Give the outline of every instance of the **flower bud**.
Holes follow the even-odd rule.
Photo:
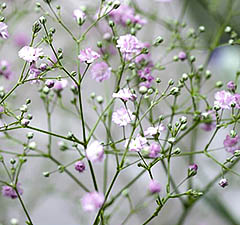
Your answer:
[[[148,188],[151,194],[159,193],[161,190],[161,185],[155,180],[151,180],[149,184]]]
[[[75,170],[81,173],[82,172],[85,170],[85,164],[81,161],[79,161],[75,163]]]
[[[230,33],[232,30],[233,29],[229,26],[227,26],[224,31],[226,33]]]
[[[200,26],[199,29],[200,32],[205,32],[205,27],[204,26]]]
[[[45,84],[49,89],[53,87],[55,83],[55,81],[53,80],[46,80]]]
[[[155,40],[153,44],[153,46],[157,46],[156,47],[160,45],[163,41],[163,38],[160,36],[158,36]]]
[[[139,93],[143,95],[147,93],[148,89],[146,86],[140,86],[139,89]]]
[[[218,81],[217,83],[216,81],[215,87],[217,88],[221,88],[223,86],[223,82],[222,81]]]
[[[113,4],[113,9],[115,9],[119,8],[120,4],[121,5],[120,1],[116,0],[118,1],[114,1]]]
[[[30,148],[28,149],[35,150],[37,146],[36,142],[30,142],[28,146]]]
[[[32,29],[33,33],[38,33],[41,29],[41,24],[37,21],[33,24]]]
[[[50,173],[48,172],[43,172],[43,176],[45,177],[49,177],[50,175]]]
[[[168,85],[171,86],[174,84],[174,81],[175,80],[171,79],[168,81]]]
[[[64,151],[68,149],[68,145],[64,142],[63,141],[59,141],[58,144],[60,150],[63,151]]]
[[[97,95],[96,100],[99,104],[102,104],[104,100],[102,96],[98,96]]]
[[[219,181],[218,185],[219,184],[222,188],[226,188],[224,187],[228,186],[228,182],[227,179],[223,178]]]
[[[28,139],[32,139],[34,136],[33,132],[28,132],[26,136]]]
[[[30,121],[31,120],[26,119],[22,119],[21,121],[21,125],[24,126],[25,126],[29,125]]]
[[[188,170],[188,177],[191,177],[196,175],[197,173],[198,168],[197,164],[191,164],[193,165],[189,165]]]
[[[39,19],[39,21],[41,24],[45,24],[46,22],[46,18],[43,16],[42,15]]]
[[[24,113],[27,112],[28,108],[27,105],[23,105],[20,107],[20,111]]]

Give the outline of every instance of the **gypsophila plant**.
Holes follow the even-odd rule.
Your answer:
[[[219,24],[214,28],[206,24],[196,25],[186,17],[191,1],[162,0],[142,1],[119,1],[115,0],[77,1],[44,0],[36,2],[31,0],[25,1],[10,0],[0,5],[0,72],[1,78],[0,99],[0,182],[2,195],[0,199],[1,205],[0,224],[60,224],[65,216],[69,221],[61,224],[121,225],[128,224],[200,224],[201,220],[191,216],[191,211],[197,203],[203,201],[224,219],[227,224],[239,224],[227,206],[227,201],[220,198],[238,181],[240,174],[237,167],[240,155],[240,101],[239,82],[240,70],[234,71],[235,78],[225,75],[225,79],[220,79],[217,73],[211,71],[210,61],[216,51],[224,47],[237,46],[240,42],[237,29],[231,26],[231,19],[238,14],[237,0],[226,1],[223,15],[216,11],[210,9],[206,1],[198,0],[202,6]],[[53,201],[41,211],[42,215],[35,213],[41,208],[40,199],[64,198],[64,208],[69,209],[74,205],[70,217],[65,209],[58,213],[55,209],[59,204]],[[210,219],[205,220],[205,224],[214,224]],[[209,194],[210,188],[214,188],[214,194]],[[22,31],[17,33],[18,22]],[[210,33],[210,38],[206,41],[206,34]],[[168,7],[173,7],[162,16]],[[175,15],[168,15],[172,9]],[[219,198],[216,193],[221,193]]]

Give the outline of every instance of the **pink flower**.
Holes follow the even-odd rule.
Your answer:
[[[86,157],[92,162],[101,162],[103,160],[104,156],[104,149],[102,144],[98,141],[95,141],[93,142],[87,147],[86,152]]]
[[[82,63],[83,62],[90,64],[94,62],[94,61],[100,57],[100,55],[96,52],[91,49],[91,48],[87,48],[85,49],[80,51],[80,55],[78,57]]]
[[[124,88],[120,90],[116,93],[113,93],[112,96],[114,98],[119,98],[123,100],[124,101],[129,101],[127,100],[135,101],[137,97],[135,93],[134,95],[129,89],[130,88]]]
[[[111,67],[109,67],[105,62],[101,62],[99,63],[95,63],[97,64],[93,65],[91,69],[92,79],[95,79],[97,82],[101,82],[110,78],[111,74]]]
[[[7,28],[9,27],[5,24],[6,23],[0,22],[0,37],[4,39],[7,39],[9,36]]]
[[[0,75],[4,76],[7,80],[8,79],[11,77],[12,73],[10,66],[11,65],[7,62],[9,61],[3,60],[1,60],[0,63]]]
[[[226,150],[227,151],[231,153],[233,153],[237,150],[240,150],[240,137],[239,135],[235,135],[237,136],[233,138],[231,137],[229,136],[231,135],[227,135],[223,143]]]
[[[147,128],[144,132],[144,136],[153,136],[160,133],[161,132],[166,130],[166,127],[162,124],[158,125],[160,126],[155,127],[151,127]]]
[[[216,116],[214,111],[207,111],[209,112],[202,113],[204,123],[200,124],[200,128],[206,131],[210,131],[216,127],[216,122],[212,121],[215,120],[216,120]]]
[[[135,10],[129,6],[125,4],[121,4],[119,8],[115,10],[112,11],[109,15],[116,24],[120,24],[124,26],[126,26],[128,21],[129,21],[134,24],[139,23],[137,24],[144,25],[146,22],[146,20],[142,19],[139,15],[135,15]]]
[[[69,82],[65,79],[61,79],[59,82],[58,79],[55,83],[53,89],[54,87],[55,91],[60,92],[66,88],[68,83]]]
[[[156,142],[152,142],[154,143],[151,143],[149,150],[149,157],[153,158],[157,158],[159,156],[160,150],[160,145]]]
[[[151,180],[149,183],[148,190],[149,188],[150,193],[155,194],[155,193],[159,193],[161,190],[161,185],[155,180]]]
[[[146,67],[142,70],[140,70],[139,69],[138,74],[140,77],[140,78],[144,80],[144,82],[142,82],[141,81],[140,86],[147,86],[145,87],[150,88],[152,86],[152,82],[153,82],[155,78],[151,75],[151,67]]]
[[[16,199],[18,197],[16,192],[12,187],[8,186],[3,186],[2,189],[2,195],[6,197],[13,198],[11,199]],[[23,189],[19,186],[22,184],[18,183],[17,185],[17,189],[20,196],[21,195],[23,194]]]
[[[138,53],[141,48],[141,44],[140,43],[136,37],[130,34],[126,34],[128,35],[120,36],[120,37],[117,41],[117,46],[115,47],[118,47],[123,55],[123,57],[127,60],[131,60],[134,56],[134,55]]]
[[[214,105],[221,107],[223,109],[231,109],[231,103],[235,102],[234,101],[233,95],[229,92],[222,90],[224,91],[220,91],[216,93],[214,97],[215,97]]]
[[[25,46],[29,43],[29,39],[27,35],[24,33],[17,33],[14,37],[14,41],[17,46],[21,48]]]
[[[53,80],[48,79],[47,81],[46,79],[45,85],[49,88],[50,88],[54,87],[55,83],[55,81]]]
[[[233,82],[235,81],[230,81],[227,83],[227,87],[229,91],[235,92],[235,91],[237,87],[235,83]]]
[[[181,51],[180,53],[179,51],[178,58],[182,61],[183,61],[187,58],[187,54],[185,52]]]
[[[30,62],[35,62],[40,58],[38,57],[43,56],[43,53],[41,48],[35,48],[27,46],[24,46],[18,53],[19,57],[25,60],[26,61],[32,63]]]
[[[34,62],[33,62],[30,67],[30,73],[29,71],[30,76],[29,74],[29,79],[35,79],[37,80],[33,80],[31,81],[32,85],[33,83],[37,83],[40,81],[37,79],[39,75],[40,75],[42,71],[36,67],[36,63]]]
[[[137,152],[141,151],[145,146],[146,148],[147,140],[146,138],[139,135],[134,139],[132,139],[130,143],[128,148],[130,148],[127,150]],[[125,147],[127,147],[129,140],[127,139],[125,143]]]
[[[84,211],[94,211],[101,208],[104,202],[104,195],[101,193],[95,191],[93,192],[92,192],[85,194],[81,200],[82,208],[83,206]]]
[[[81,25],[85,22],[86,18],[86,14],[80,9],[75,9],[73,12],[73,16],[76,20],[79,25]]]
[[[130,123],[135,119],[135,117],[129,109],[127,110],[123,107],[121,107],[121,108],[114,112],[113,111],[112,117],[112,121],[118,125],[121,126],[125,126]]]
[[[240,94],[236,93],[238,94],[234,94],[233,96],[234,102],[236,105],[235,107],[238,109],[240,109]]]

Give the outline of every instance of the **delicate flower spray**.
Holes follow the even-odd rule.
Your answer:
[[[12,224],[20,224],[23,220],[29,225],[48,223],[37,216],[40,209],[52,224],[58,224],[57,219],[51,211],[56,198],[68,197],[64,201],[64,207],[75,206],[70,216],[66,210],[62,210],[59,216],[70,221],[79,218],[76,223],[97,225],[104,224],[159,224],[163,221],[167,224],[175,224],[194,223],[191,210],[198,201],[208,205],[214,192],[222,195],[231,190],[239,177],[238,165],[240,158],[240,108],[239,71],[235,71],[235,77],[228,77],[227,73],[224,81],[215,81],[220,77],[218,73],[209,70],[210,59],[215,49],[219,50],[222,46],[239,45],[238,31],[224,24],[232,24],[232,18],[238,13],[233,6],[234,1],[226,1],[228,16],[222,16],[220,26],[213,29],[203,26],[192,28],[188,20],[188,1],[184,2],[181,13],[176,9],[177,17],[166,19],[162,11],[181,5],[182,1],[166,0],[133,1],[100,1],[96,4],[78,5],[75,9],[71,1],[60,1],[44,0],[36,3],[36,9],[32,10],[32,4],[18,3],[24,1],[9,1],[0,4],[0,161],[0,168],[1,206],[6,212],[0,220]],[[31,12],[28,22],[19,24],[15,17],[17,8],[18,14]],[[219,208],[226,210],[227,204],[216,197],[215,199]],[[48,209],[42,208],[41,202],[46,198],[50,200]],[[208,32],[215,38],[204,41],[203,32]],[[28,26],[36,12],[40,18],[36,21],[32,21],[32,30]],[[230,208],[225,214],[229,216],[235,208],[231,201]],[[172,209],[167,207],[170,202],[179,201]],[[31,207],[31,202],[39,202],[38,207]],[[15,208],[7,205],[9,201],[14,201]],[[15,28],[17,24],[22,29],[20,34]],[[168,209],[175,217],[169,218]],[[215,188],[209,196],[208,190]],[[10,221],[8,215],[15,215]],[[218,15],[217,9],[211,11]],[[151,11],[145,5],[151,5]],[[56,204],[53,210],[59,210]],[[206,195],[207,201],[202,201]]]

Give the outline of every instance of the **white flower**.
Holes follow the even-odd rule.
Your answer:
[[[102,144],[98,141],[95,141],[93,142],[87,147],[86,152],[86,157],[92,162],[101,162],[103,160],[104,156],[104,149]]]
[[[26,61],[31,62],[29,63],[37,61],[39,58],[39,57],[43,55],[42,49],[40,48],[35,48],[28,46],[24,46],[18,53],[19,57],[25,60]]]

